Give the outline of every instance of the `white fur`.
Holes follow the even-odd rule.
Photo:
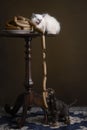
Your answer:
[[[35,24],[37,28],[41,29],[43,32],[44,34],[46,32],[48,34],[58,34],[60,31],[60,23],[56,20],[57,19],[53,17],[48,14],[32,14],[31,19],[31,21]]]

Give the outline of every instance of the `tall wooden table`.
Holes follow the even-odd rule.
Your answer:
[[[7,37],[14,38],[21,38],[25,40],[25,76],[24,83],[25,91],[25,95],[31,94],[32,93],[32,89],[33,83],[31,71],[31,43],[32,39],[36,37],[41,36],[41,34],[37,32],[31,32],[27,30],[4,30],[0,31],[0,37],[4,37],[9,38]],[[19,120],[20,124],[21,125],[22,125],[25,119],[25,116],[20,122]],[[26,108],[24,112],[23,113],[24,116],[27,115],[25,114],[27,110],[26,111],[27,107],[25,105]],[[16,112],[18,108],[15,108],[15,110],[14,115],[15,113]],[[25,99],[25,101],[27,97],[26,95]],[[26,105],[26,100],[25,103]]]

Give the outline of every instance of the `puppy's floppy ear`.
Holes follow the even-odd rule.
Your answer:
[[[52,89],[51,94],[54,94],[56,92],[53,90]]]

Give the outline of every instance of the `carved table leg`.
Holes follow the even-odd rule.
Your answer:
[[[26,118],[27,110],[31,102],[32,90],[33,83],[31,75],[31,42],[32,38],[30,37],[26,37],[28,38],[25,38],[26,45],[25,46],[25,80],[24,84],[25,88],[25,93],[23,107],[23,111],[21,119],[19,122],[19,126],[22,126],[24,123]]]
[[[30,37],[26,37],[28,38],[25,38],[26,45],[25,46],[25,85],[24,83],[25,87],[26,92],[27,92],[32,89],[33,81],[32,82],[31,71],[31,42],[32,38]]]

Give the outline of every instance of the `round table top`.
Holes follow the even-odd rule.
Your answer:
[[[1,30],[0,32],[0,36],[5,37],[22,37],[23,38],[28,37],[32,37],[41,36],[43,34],[40,33],[27,30]]]

